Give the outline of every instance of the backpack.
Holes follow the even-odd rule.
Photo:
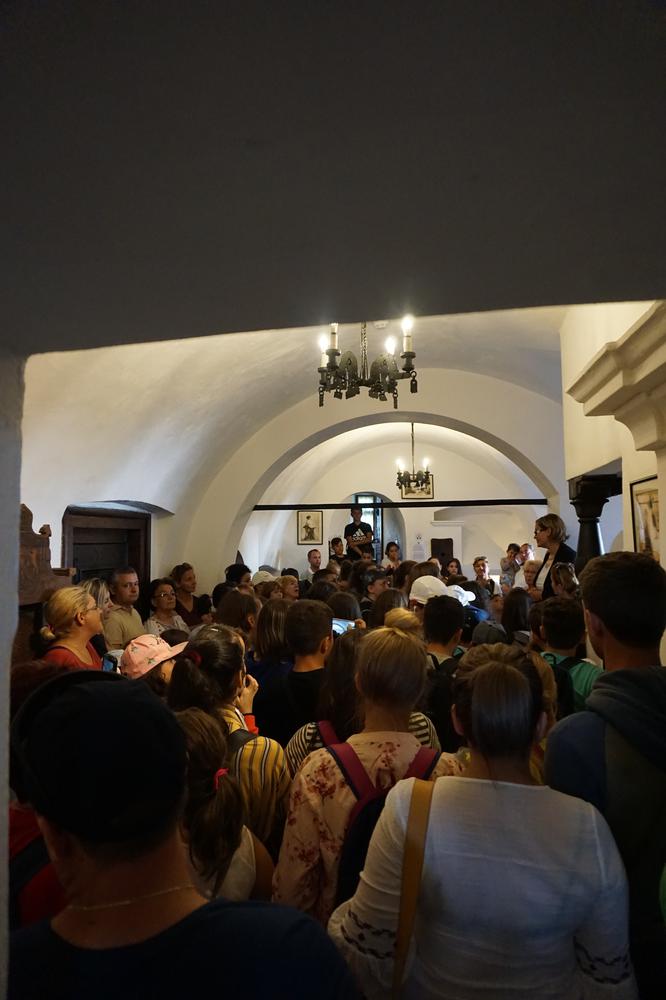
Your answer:
[[[383,809],[389,789],[380,789],[373,784],[355,752],[348,743],[330,745],[326,748],[334,759],[357,800],[350,815],[340,857],[335,902],[336,907],[353,896],[363,869],[372,833]],[[422,747],[416,754],[403,778],[415,777],[428,780],[441,755],[438,751]]]
[[[325,748],[340,742],[332,725],[329,721],[322,720],[316,723],[316,725],[321,742]]]
[[[581,661],[575,657],[566,657],[558,663],[552,654],[546,652],[541,655],[551,667],[555,678],[557,689],[557,719],[559,720],[573,714],[575,710],[574,701],[574,689],[570,670]]]
[[[255,739],[257,734],[252,733],[245,729],[240,728],[228,734],[227,739],[227,751],[230,759],[234,758],[242,747],[247,743]]]

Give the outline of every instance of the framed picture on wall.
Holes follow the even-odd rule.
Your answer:
[[[297,514],[297,544],[304,545],[314,546],[323,544],[323,510],[300,510],[296,512]]]
[[[402,485],[400,487],[401,499],[424,500],[429,500],[434,499],[434,476],[430,475],[428,484],[422,486]]]
[[[657,476],[630,483],[634,547],[635,551],[649,554],[658,561],[660,560],[660,532],[658,483]]]

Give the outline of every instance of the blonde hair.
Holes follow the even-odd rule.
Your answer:
[[[425,644],[414,631],[408,631],[402,628],[383,626],[369,632],[360,646],[356,675],[360,692],[368,702],[386,707],[411,711],[423,692],[426,679],[428,661]],[[404,609],[393,609],[400,612]]]
[[[548,513],[536,520],[536,524],[541,530],[550,530],[550,541],[561,543],[567,541],[568,535],[564,521],[557,515],[553,513]]]
[[[542,564],[542,560],[536,559],[531,559],[533,560],[528,560],[524,563],[523,570],[532,569],[536,570],[540,568]]]
[[[413,612],[401,607],[396,607],[387,612],[384,619],[384,626],[389,628],[398,629],[406,633],[420,637],[421,635],[421,623],[417,615]]]
[[[72,629],[76,615],[85,612],[88,608],[90,597],[89,592],[81,586],[71,586],[57,590],[48,601],[45,610],[45,616],[48,624],[40,630],[41,637],[48,642],[52,642],[67,635]]]
[[[283,594],[288,583],[293,581],[298,585],[299,583],[298,578],[292,575],[285,575],[278,578],[278,582],[281,590]]]
[[[104,610],[107,603],[110,599],[110,592],[107,583],[100,578],[90,578],[81,582],[80,587],[92,596],[96,600],[97,606],[100,610]]]

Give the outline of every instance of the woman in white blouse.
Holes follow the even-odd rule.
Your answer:
[[[190,629],[181,616],[175,612],[176,602],[176,589],[174,581],[170,578],[161,578],[152,581],[150,585],[149,596],[152,611],[150,616],[144,623],[146,633],[159,636],[166,630],[177,629],[189,634]]]
[[[529,658],[515,666],[491,662],[456,680],[454,724],[472,751],[465,774],[436,781],[425,844],[423,872],[402,997],[459,1000],[538,998],[542,1000],[634,999],[638,996],[628,953],[628,898],[626,876],[614,841],[604,818],[588,803],[534,783],[529,767],[530,748],[544,728],[541,682]],[[356,974],[367,998],[386,997],[391,988],[395,937],[399,914],[404,841],[413,785],[413,780],[399,782],[389,795],[373,836],[356,895],[333,912],[328,930]]]

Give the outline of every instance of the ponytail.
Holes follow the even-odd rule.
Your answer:
[[[454,700],[458,717],[468,744],[488,758],[517,756],[527,757],[533,743],[537,722],[543,707],[543,688],[539,674],[529,657],[525,656],[513,665],[492,661],[456,678],[454,686]]]
[[[89,593],[81,586],[70,586],[56,590],[51,597],[45,607],[45,615],[48,625],[40,629],[40,636],[47,642],[52,642],[65,636],[72,630],[76,616],[86,611],[89,600]]]
[[[213,897],[218,895],[234,853],[240,845],[243,826],[243,805],[240,787],[236,779],[220,767],[227,754],[226,741],[220,727],[212,717],[195,708],[175,713],[184,734],[188,751],[187,796],[182,817],[182,825],[187,838],[190,860],[195,870],[207,884]]]
[[[233,700],[236,692],[234,686],[238,674],[243,668],[243,650],[238,633],[226,626],[213,625],[202,627],[194,640],[190,641],[184,651],[176,657],[168,690],[168,705],[175,711],[191,708],[199,708],[206,712],[216,712],[225,704]]]

